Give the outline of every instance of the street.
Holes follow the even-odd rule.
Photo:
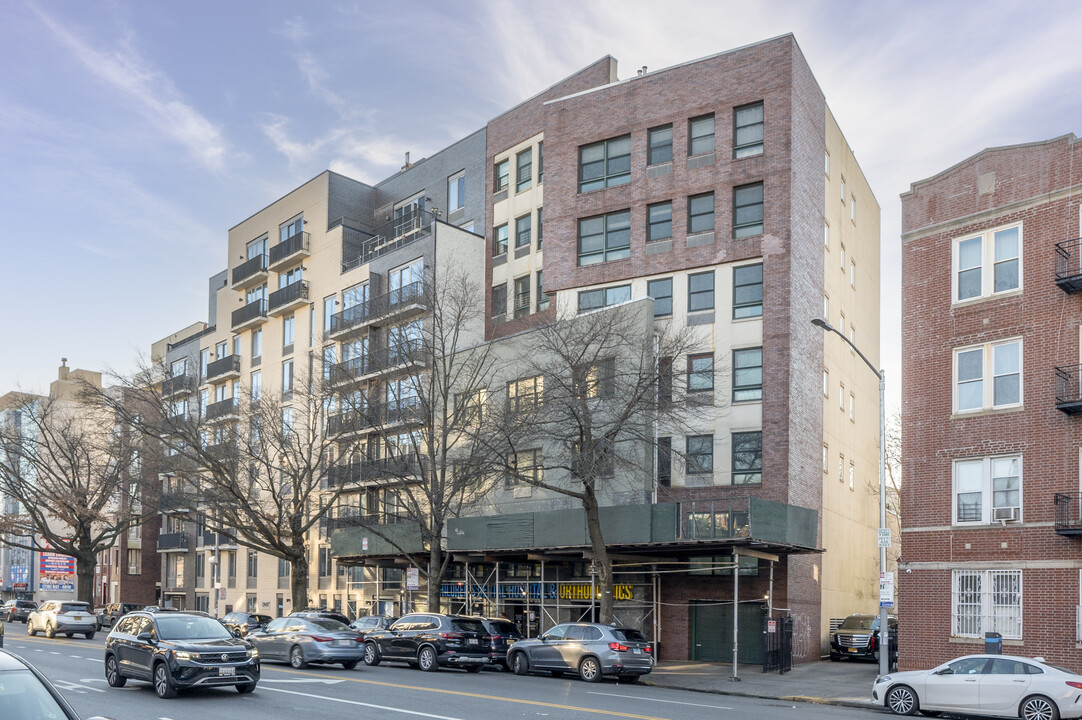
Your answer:
[[[439,720],[471,720],[478,717],[573,719],[590,718],[632,718],[640,720],[697,720],[706,714],[710,717],[805,718],[867,718],[868,711],[850,708],[708,694],[606,681],[594,684],[542,675],[521,677],[505,672],[488,671],[475,675],[452,669],[428,674],[402,666],[384,664],[377,667],[358,666],[354,671],[316,665],[300,672],[285,665],[263,663],[261,680],[254,694],[242,696],[230,688],[187,691],[171,701],[157,698],[149,683],[131,681],[122,689],[109,688],[104,680],[103,663],[104,632],[92,640],[24,636],[20,624],[9,624],[5,649],[28,659],[58,687],[84,719],[97,714],[119,720],[192,720],[196,718],[228,716],[229,720],[260,720],[338,713],[351,717],[374,718],[412,717]]]

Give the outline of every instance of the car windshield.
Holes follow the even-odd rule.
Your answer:
[[[339,621],[327,618],[312,618],[307,620],[308,624],[316,628],[317,628],[329,631],[348,631],[349,627]]]
[[[174,617],[159,617],[157,621],[160,638],[164,640],[226,639],[233,636],[217,620],[208,617],[194,616],[178,616]]]
[[[492,630],[495,633],[503,635],[516,635],[520,634],[517,627],[513,624],[509,622],[499,621],[491,622]]]
[[[273,619],[267,615],[251,615],[247,621],[262,624],[268,623]]]
[[[89,609],[87,605],[82,603],[62,603],[60,611],[62,613],[68,613],[79,612],[88,613]]]
[[[41,720],[56,718],[64,718],[68,716],[51,694],[29,670],[21,670],[0,673],[0,706],[4,707],[3,718]]]
[[[849,616],[838,629],[843,630],[871,630],[877,618],[869,616]]]
[[[641,642],[647,641],[647,639],[643,633],[636,629],[632,628],[614,628],[612,631],[613,636],[622,641]]]

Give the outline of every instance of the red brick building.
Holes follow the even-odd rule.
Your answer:
[[[1042,142],[985,150],[929,179],[918,181],[902,197],[903,286],[902,547],[899,588],[901,669],[923,668],[961,655],[983,651],[986,631],[1002,634],[1004,653],[1035,656],[1075,669],[1082,668],[1079,619],[1082,542],[1079,502],[1082,427],[1080,386],[1082,295],[1080,204],[1082,200],[1082,146],[1072,134]]]

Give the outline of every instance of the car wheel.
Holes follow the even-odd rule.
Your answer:
[[[248,694],[253,692],[256,688],[256,683],[248,683],[235,686],[239,694]]]
[[[45,631],[46,638],[55,638],[56,632],[55,627],[51,623],[47,623]]]
[[[421,670],[427,672],[432,672],[438,670],[438,664],[435,650],[430,646],[426,646],[421,648],[418,654],[418,665]]]
[[[164,662],[159,662],[155,667],[153,675],[153,682],[155,691],[158,697],[162,699],[168,699],[176,697],[178,691],[172,685],[168,670]]]
[[[579,676],[583,681],[592,683],[599,682],[602,677],[601,667],[597,659],[592,657],[586,657],[580,662],[579,669]]]
[[[465,670],[470,673],[477,673],[481,672],[484,666],[482,665],[469,665],[465,666]]]
[[[381,658],[377,647],[374,642],[369,642],[365,644],[364,655],[364,663],[368,666],[376,666],[380,664]]]
[[[919,710],[919,703],[915,692],[907,686],[903,685],[892,687],[886,696],[886,705],[893,713],[901,715],[913,715]]]
[[[96,632],[93,631],[85,633],[85,636],[87,640],[91,640],[95,637],[95,633]]]
[[[105,661],[105,671],[107,682],[109,686],[118,688],[123,687],[126,683],[127,678],[121,675],[119,671],[118,663],[114,655],[108,655]]]
[[[518,675],[527,675],[529,671],[529,662],[524,652],[515,652],[510,662],[510,665],[513,672]]]
[[[357,665],[359,661],[354,660],[352,661],[343,662],[342,665],[345,670],[353,670]]]
[[[1059,720],[1059,713],[1057,705],[1050,699],[1044,696],[1036,695],[1025,699],[1021,705],[1020,716],[1025,720]]]
[[[307,667],[307,663],[304,658],[303,652],[299,646],[293,646],[290,652],[289,661],[291,666],[295,669],[303,669]]]
[[[30,636],[36,636],[37,632],[32,625],[28,620],[27,625],[27,634]]]

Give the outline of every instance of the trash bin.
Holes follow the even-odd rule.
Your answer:
[[[996,632],[985,632],[985,654],[1002,654],[1002,637],[1000,633]]]

